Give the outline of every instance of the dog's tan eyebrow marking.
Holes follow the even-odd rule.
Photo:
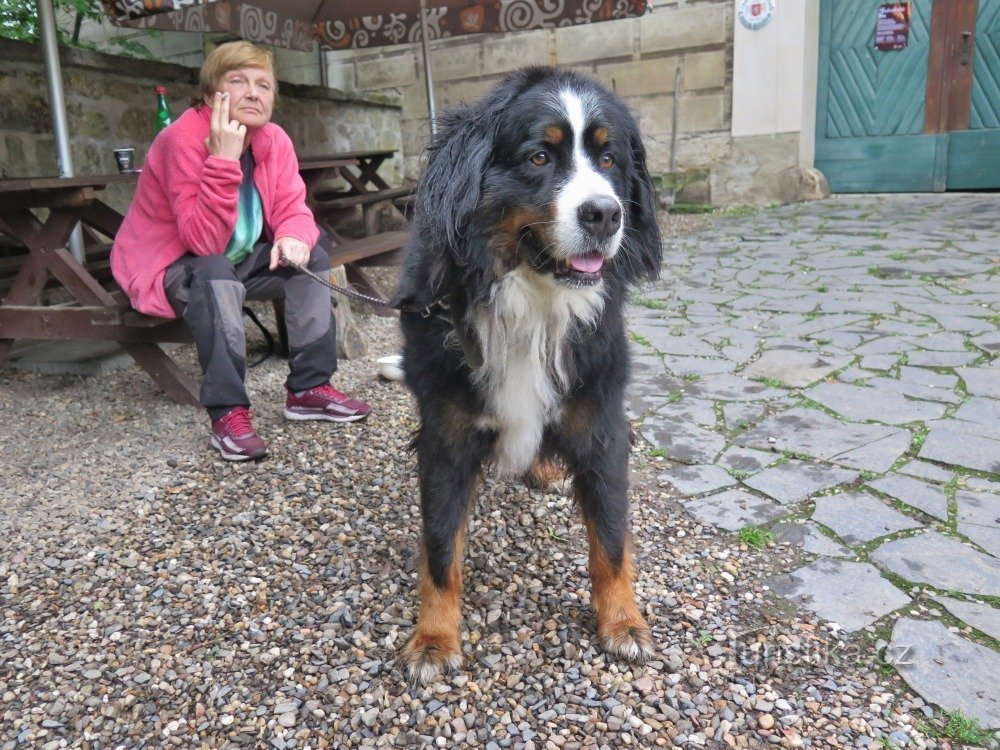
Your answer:
[[[547,143],[554,146],[559,145],[565,137],[565,133],[561,127],[556,125],[549,125],[544,132],[544,136]]]
[[[599,126],[594,131],[593,135],[596,145],[601,146],[606,146],[610,141],[610,133],[607,127],[603,126]]]

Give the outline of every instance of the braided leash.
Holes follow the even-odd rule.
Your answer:
[[[439,300],[424,308],[409,306],[396,306],[381,298],[361,293],[357,291],[336,285],[313,272],[303,265],[284,260],[284,264],[295,269],[316,281],[329,289],[352,299],[368,303],[372,305],[397,310],[403,312],[415,312],[426,318],[433,314],[435,306],[447,311],[447,306],[443,300]]]
[[[377,297],[366,295],[362,293],[333,284],[310,270],[304,265],[294,263],[287,260],[283,260],[284,264],[297,270],[330,289],[352,299],[368,303],[377,306],[392,308],[393,306],[387,301]]]

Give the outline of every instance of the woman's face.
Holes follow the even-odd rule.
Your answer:
[[[222,76],[219,85],[220,92],[229,94],[229,110],[230,118],[239,122],[249,129],[259,128],[268,123],[272,114],[275,97],[275,81],[268,69],[248,67],[229,71]]]

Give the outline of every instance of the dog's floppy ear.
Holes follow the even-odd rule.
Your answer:
[[[431,141],[416,193],[413,235],[407,254],[401,285],[393,301],[400,304],[424,306],[449,293],[452,281],[461,278],[474,289],[486,289],[492,269],[490,257],[483,247],[488,240],[484,229],[485,223],[476,219],[476,213],[481,201],[483,179],[492,159],[499,119],[504,108],[516,94],[516,88],[508,83],[475,104],[460,105],[442,114],[438,120],[438,132]]]
[[[648,170],[645,150],[637,127],[629,127],[628,141],[631,157],[631,168],[628,180],[628,214],[623,249],[628,260],[627,280],[633,284],[643,279],[655,280],[659,275],[662,258],[662,239],[657,214],[657,197]]]
[[[417,228],[423,244],[461,256],[461,244],[466,240],[472,218],[480,199],[483,177],[492,155],[496,125],[489,116],[493,109],[487,100],[476,105],[466,105],[450,110],[439,119],[439,130],[429,146],[428,157],[419,182],[415,209]]]

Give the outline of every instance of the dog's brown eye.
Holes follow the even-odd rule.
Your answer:
[[[550,159],[548,155],[545,151],[539,151],[531,156],[529,160],[533,165],[538,166],[543,166],[549,163]]]
[[[613,156],[609,153],[605,153],[600,157],[599,164],[601,168],[608,169],[614,166],[615,162]]]

